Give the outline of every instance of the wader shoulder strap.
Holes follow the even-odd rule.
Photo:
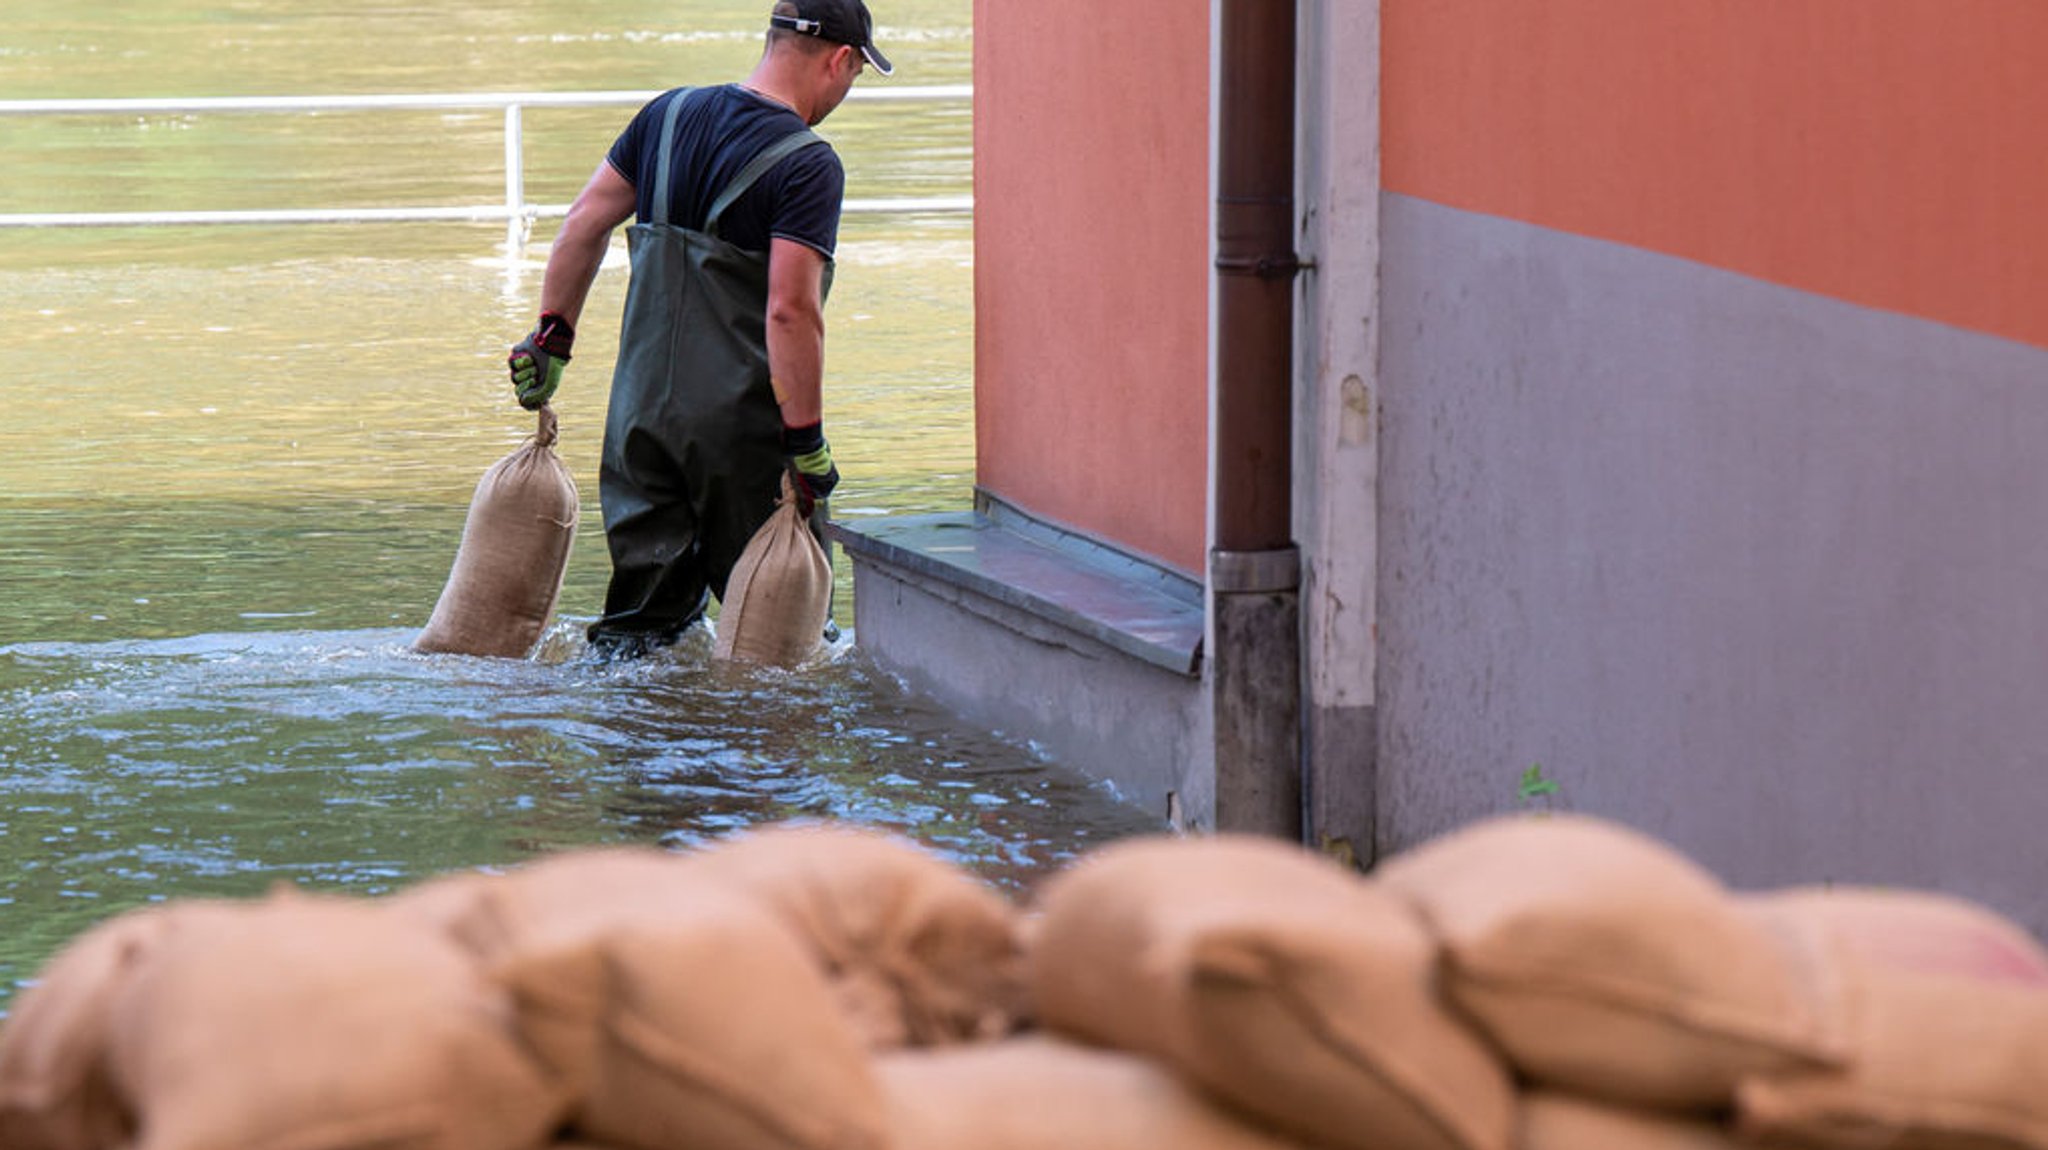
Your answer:
[[[683,88],[675,91],[669,102],[663,122],[659,139],[658,160],[651,200],[652,216],[648,223],[667,226],[672,193],[670,185],[675,128],[684,99],[692,89]]]
[[[719,220],[725,210],[743,194],[764,174],[777,163],[800,148],[822,141],[810,128],[802,128],[766,147],[739,172],[715,200],[707,216],[703,230],[706,234],[716,237]]]

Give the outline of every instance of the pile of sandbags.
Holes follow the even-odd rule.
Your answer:
[[[1506,1070],[1435,992],[1436,947],[1413,911],[1385,889],[1299,849],[1260,839],[1149,839],[1106,847],[1047,885],[1031,963],[1032,1003],[1044,1027],[1080,1040],[1145,1056],[1218,1101],[1297,1144],[1341,1150],[1505,1150],[1512,1130],[1513,1094]]]
[[[2048,955],[2030,936],[1979,907],[1935,895],[1845,888],[1736,895],[1686,859],[1644,836],[1593,819],[1507,819],[1461,832],[1391,861],[1374,880],[1410,900],[1442,944],[1443,993],[1503,1055],[1525,1085],[1519,1145],[1527,1150],[1696,1150],[1740,1146],[2037,1150],[2048,1145],[2048,1100],[2036,1087],[2048,1079]]]
[[[20,998],[0,1035],[0,1148],[27,1150],[524,1150],[565,1142],[624,1150],[881,1150],[892,1143],[875,1051],[902,1045],[989,1038],[1015,1030],[1022,1001],[1022,952],[1015,909],[985,884],[914,846],[869,832],[823,828],[773,828],[697,854],[621,849],[559,855],[505,874],[447,876],[383,900],[280,894],[252,903],[178,902],[117,917],[73,941]]]
[[[374,902],[280,894],[258,903],[177,903],[116,918],[83,936],[52,961],[0,1032],[0,1146],[10,1150],[541,1150],[1125,1150],[1733,1150],[1737,1148],[2048,1150],[2048,951],[1987,909],[1933,893],[1811,889],[1738,895],[1662,844],[1600,820],[1546,815],[1485,822],[1409,852],[1367,878],[1293,846],[1240,838],[1145,838],[1103,846],[1047,880],[1022,907],[923,849],[877,833],[824,826],[771,828],[688,853],[619,849],[557,855],[502,875],[453,875]]]

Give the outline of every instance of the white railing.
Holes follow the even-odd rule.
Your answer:
[[[504,117],[504,202],[495,204],[438,207],[31,213],[0,214],[0,228],[441,221],[505,222],[508,252],[524,247],[536,219],[564,217],[569,205],[535,204],[526,201],[523,110],[530,107],[639,106],[660,93],[656,91],[605,91],[261,97],[42,99],[0,101],[0,116],[46,116],[169,115],[387,110],[455,110],[502,109]],[[851,199],[842,208],[848,214],[971,214],[972,196]],[[849,103],[948,102],[972,100],[972,86],[876,87],[850,91]]]

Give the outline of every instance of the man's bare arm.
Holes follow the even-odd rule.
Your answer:
[[[573,327],[577,326],[591,287],[601,265],[613,231],[634,213],[637,202],[636,189],[607,162],[602,162],[572,205],[551,249],[541,291],[541,310],[562,316]]]
[[[822,418],[822,382],[824,330],[822,311],[822,280],[826,257],[814,249],[799,242],[778,238],[771,240],[766,338],[770,370],[785,426],[800,427],[819,423]]]

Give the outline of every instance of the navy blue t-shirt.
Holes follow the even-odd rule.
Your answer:
[[[638,191],[637,212],[642,223],[653,219],[654,183],[659,167],[659,133],[670,102],[684,92],[671,159],[670,224],[700,231],[716,197],[750,160],[773,142],[805,127],[802,117],[790,108],[734,84],[666,92],[644,106],[614,144],[606,159]],[[835,249],[844,185],[843,165],[830,145],[822,142],[803,147],[781,160],[725,211],[719,223],[719,238],[750,251],[767,252],[772,237],[798,241],[831,258]]]

